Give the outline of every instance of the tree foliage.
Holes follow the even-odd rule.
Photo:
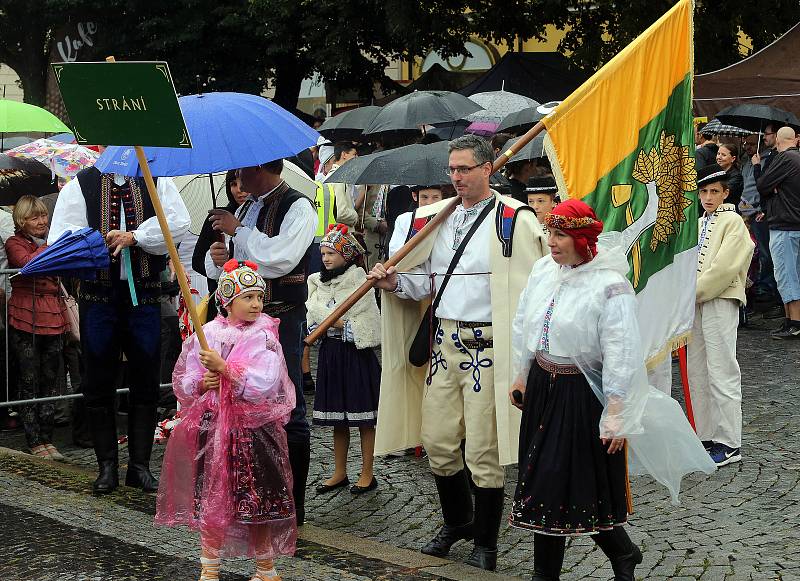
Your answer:
[[[212,90],[233,90],[258,93],[270,84],[275,90],[275,101],[288,108],[295,108],[302,79],[316,75],[325,81],[371,94],[373,81],[380,82],[391,60],[425,55],[434,49],[447,57],[462,54],[464,43],[472,36],[512,45],[517,38],[544,38],[547,23],[567,31],[559,47],[575,65],[594,70],[611,58],[674,4],[675,0],[633,0],[625,4],[615,0],[503,0],[363,0],[177,0],[155,3],[148,0],[1,0],[0,5],[0,58],[20,75],[27,102],[44,103],[47,68],[55,32],[71,19],[97,22],[96,55],[114,54],[118,59],[168,60],[180,94]],[[724,4],[698,0],[695,19],[696,69],[705,73],[741,59],[739,30],[751,37],[754,51],[766,46],[800,19],[800,4],[795,0],[773,0],[768,6],[751,0],[727,0]]]
[[[47,70],[53,39],[53,32],[63,21],[63,15],[57,1],[4,0],[0,4],[0,61],[14,69],[20,77],[26,103],[44,104]]]
[[[528,11],[522,14],[531,19],[529,24],[549,22],[566,31],[558,49],[567,54],[574,65],[594,71],[609,60],[675,4],[677,0],[639,0],[623,3],[616,0],[577,0],[571,3],[558,0],[531,0]],[[741,59],[743,50],[747,55],[768,45],[800,20],[800,3],[795,0],[775,0],[767,4],[746,0],[728,0],[721,2],[697,0],[695,14],[695,72],[707,72],[727,66]],[[752,48],[746,51],[740,42],[740,31],[752,39]],[[540,27],[528,37],[543,39]]]

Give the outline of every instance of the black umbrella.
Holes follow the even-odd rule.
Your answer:
[[[460,94],[446,91],[416,91],[397,99],[386,105],[382,109],[364,131],[364,135],[370,135],[401,130],[412,130],[417,129],[421,126],[455,121],[463,118],[472,113],[483,109],[480,105]]]
[[[505,116],[497,129],[498,133],[503,132],[517,134],[521,134],[527,131],[535,125],[538,121],[542,119],[545,115],[537,111],[537,107],[528,107]]]
[[[49,178],[51,177],[38,174],[29,174],[23,171],[17,170],[0,170],[0,205],[14,205],[24,195],[32,195],[41,197],[58,191],[57,183]]]
[[[51,170],[45,165],[35,160],[13,157],[0,153],[0,205],[14,205],[24,195],[33,195],[39,197],[58,191],[57,183],[52,177]]]
[[[10,137],[4,137],[0,142],[0,151],[6,151],[17,147],[23,145],[33,142],[34,140],[33,138],[25,136],[12,136]]]
[[[443,140],[451,140],[463,136],[467,127],[472,123],[466,120],[459,120],[454,122],[442,123],[434,125],[433,127],[426,130],[427,134],[436,136]]]
[[[51,170],[44,164],[36,160],[18,157],[14,157],[4,154],[0,154],[0,171],[10,171],[10,170],[23,172],[34,175],[45,175],[49,177],[52,175]]]
[[[768,124],[788,125],[800,130],[800,120],[794,114],[772,106],[756,104],[743,104],[728,107],[719,112],[716,117],[721,123],[761,133]]]
[[[530,160],[547,157],[544,149],[544,140],[546,135],[546,131],[542,131],[522,148],[522,149],[509,160],[509,163],[520,161]],[[519,141],[520,137],[509,140],[504,146],[504,150],[508,150],[513,144]]]
[[[331,141],[356,140],[362,136],[364,130],[373,120],[382,108],[378,106],[370,105],[348,110],[329,118],[319,127],[318,132]]]
[[[448,160],[448,142],[442,141],[431,144],[414,144],[390,150],[359,157],[349,161],[328,177],[325,181],[333,183],[367,184],[418,185],[442,185],[451,183],[447,174]]]

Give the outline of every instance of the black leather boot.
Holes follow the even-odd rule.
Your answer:
[[[534,533],[534,575],[531,581],[559,581],[564,558],[566,537],[560,536],[554,536]]]
[[[95,407],[85,406],[89,422],[89,428],[99,468],[99,475],[93,485],[93,493],[98,494],[108,494],[114,491],[119,485],[118,466],[118,447],[114,407]]]
[[[297,526],[303,526],[305,518],[305,498],[310,461],[310,442],[296,442],[288,441],[288,451],[293,480],[293,495],[295,506]]]
[[[591,537],[608,558],[612,566],[615,581],[635,581],[634,571],[636,566],[642,562],[643,558],[641,551],[631,540],[622,526],[616,526],[611,530],[603,531]]]
[[[473,506],[472,497],[466,472],[462,470],[452,476],[442,476],[434,475],[443,515],[444,525],[436,536],[421,549],[421,553],[439,557],[447,556],[452,545],[459,540],[468,540],[473,538]]]
[[[147,492],[157,492],[159,483],[150,471],[150,460],[154,438],[155,429],[157,421],[157,411],[155,406],[145,405],[136,405],[130,404],[128,415],[128,443],[129,459],[125,482],[126,486],[139,488]]]
[[[485,570],[495,571],[496,567],[497,555],[497,541],[504,508],[504,488],[483,488],[475,487],[474,549],[465,564]]]

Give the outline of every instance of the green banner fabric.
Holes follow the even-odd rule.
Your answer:
[[[64,62],[52,64],[54,73],[78,143],[82,144],[190,148],[191,142],[179,104],[167,62]]]

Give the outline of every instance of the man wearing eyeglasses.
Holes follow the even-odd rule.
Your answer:
[[[427,554],[444,557],[456,541],[474,539],[474,548],[466,563],[489,571],[496,568],[497,540],[503,509],[504,466],[517,461],[520,414],[508,402],[507,393],[511,380],[511,322],[533,263],[547,251],[546,239],[534,213],[525,205],[490,189],[494,152],[490,144],[477,136],[467,135],[450,142],[448,172],[460,202],[452,214],[393,269],[377,263],[369,275],[382,290],[383,359],[376,453],[387,453],[423,444],[428,455],[442,506],[444,527],[421,551]],[[413,367],[408,360],[409,347],[420,326],[419,301],[431,297],[432,287],[442,294],[435,306],[428,361],[426,367]],[[411,227],[411,237],[451,201],[447,200],[418,209]],[[460,446],[465,439],[465,458],[475,484],[474,506]]]

